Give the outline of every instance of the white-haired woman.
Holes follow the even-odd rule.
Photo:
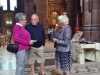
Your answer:
[[[61,15],[62,16],[58,16],[58,23],[55,30],[54,34],[54,38],[53,39],[55,43],[56,52],[55,53],[56,67],[57,70],[58,68],[58,71],[61,70],[59,71],[63,73],[63,75],[69,75],[70,73],[71,65],[72,61],[71,56],[71,27],[69,25],[69,18],[67,16]]]

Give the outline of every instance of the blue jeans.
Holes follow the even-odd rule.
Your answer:
[[[28,54],[26,50],[20,50],[22,51],[18,51],[16,55],[16,75],[25,75],[25,71],[24,73],[25,69],[25,65],[26,65],[28,61],[27,58]]]

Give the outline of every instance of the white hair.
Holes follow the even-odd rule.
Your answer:
[[[58,21],[65,24],[69,24],[69,19],[67,15],[61,15],[59,16],[58,17]]]

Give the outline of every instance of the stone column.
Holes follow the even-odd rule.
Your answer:
[[[46,25],[47,23],[47,0],[42,0],[44,1],[40,0],[25,0],[24,5],[24,9],[25,13],[27,13],[29,19],[30,17],[33,13],[37,13],[39,15],[40,19],[41,22]]]
[[[38,0],[34,0],[34,1],[36,4],[36,11],[38,14],[40,18],[40,21],[45,25],[47,25],[47,16],[48,18],[47,13],[47,1],[49,0],[42,0],[44,1]]]
[[[71,0],[65,0],[66,4],[65,2],[66,6],[66,11],[68,14],[69,15],[71,24],[73,23],[73,20],[72,22],[74,13],[73,11],[74,7],[73,6],[73,2],[75,1]]]
[[[24,11],[27,15],[28,21],[30,21],[30,18],[31,16],[34,12],[34,8],[33,7],[35,3],[34,4],[34,0],[25,0],[24,5]]]
[[[96,41],[100,42],[100,14],[99,16],[100,12],[100,0],[84,0],[84,10],[83,14],[84,12],[83,19],[83,23],[82,30],[84,33],[84,38],[89,41]]]
[[[65,0],[66,4],[66,11],[68,14],[70,20],[70,24],[72,28],[74,34],[75,30],[76,24],[76,17],[79,12],[77,11],[78,9],[78,5],[77,7],[78,3],[77,5],[78,1],[79,0]]]

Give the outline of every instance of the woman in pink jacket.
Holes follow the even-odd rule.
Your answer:
[[[34,41],[32,40],[31,39],[29,32],[24,28],[26,24],[27,20],[26,22],[26,15],[23,13],[17,13],[15,16],[16,21],[17,21],[13,28],[12,33],[12,39],[14,42],[15,43],[19,46],[18,52],[16,54],[16,75],[26,75],[24,73],[24,69],[25,65],[28,60],[27,59],[27,52],[29,49],[31,45],[31,43],[32,45]]]

